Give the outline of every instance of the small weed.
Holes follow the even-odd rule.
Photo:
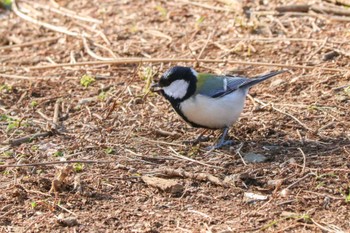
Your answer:
[[[38,145],[34,145],[32,146],[31,146],[30,150],[34,152],[39,150],[39,146]]]
[[[348,95],[350,96],[350,86],[349,86],[345,88],[344,87],[344,92]]]
[[[10,175],[10,170],[6,170],[2,172],[3,174],[3,175],[7,176],[5,175]],[[5,163],[0,163],[0,164],[4,164]]]
[[[7,158],[8,158],[12,157],[13,153],[13,151],[9,151],[11,150],[7,151],[4,151],[4,152],[0,154],[0,157]]]
[[[157,5],[156,8],[156,10],[160,13],[162,17],[166,19],[168,13],[167,9],[166,9],[160,5]]]
[[[200,30],[201,25],[202,25],[205,20],[205,16],[201,16],[196,20],[195,25],[196,30]]]
[[[0,91],[4,92],[11,93],[13,89],[13,87],[6,84],[4,84],[0,86]]]
[[[63,157],[64,155],[65,154],[61,151],[57,151],[52,155],[55,157]]]
[[[34,201],[33,201],[29,204],[31,204],[31,208],[34,209],[35,209],[36,206],[37,208],[37,203]]]
[[[150,91],[150,87],[153,81],[154,76],[158,73],[150,66],[146,67],[142,67],[140,71],[138,73],[139,77],[146,82],[145,87],[144,85],[143,92],[145,93],[149,93]]]
[[[30,102],[30,106],[31,108],[35,108],[38,104],[38,102],[34,100]]]
[[[78,173],[82,172],[84,168],[84,164],[80,163],[74,163],[73,167],[74,171]]]
[[[82,76],[80,80],[80,84],[86,88],[92,84],[92,83],[96,81],[94,77],[90,75],[86,74]]]
[[[101,100],[101,102],[106,100],[108,96],[108,93],[103,91],[99,93],[98,97],[97,97],[100,102]]]
[[[0,0],[0,8],[2,5],[5,9],[10,10],[12,6],[12,0]]]
[[[106,154],[113,154],[115,152],[113,148],[106,148],[105,151]]]
[[[267,229],[277,225],[278,221],[279,220],[274,220],[270,222],[261,228],[260,230],[265,231],[263,230],[267,230]]]

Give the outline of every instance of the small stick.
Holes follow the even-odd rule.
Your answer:
[[[44,43],[49,42],[55,41],[59,39],[60,37],[56,36],[58,37],[53,37],[37,40],[29,42],[19,44],[4,46],[0,47],[0,50],[6,50],[15,48],[31,46],[32,45]]]
[[[44,27],[48,29],[66,34],[72,36],[76,36],[74,37],[80,36],[80,34],[75,32],[69,31],[67,28],[63,27],[56,26],[51,24],[40,21],[29,16],[23,13],[18,9],[17,4],[15,0],[12,0],[12,9],[15,14],[22,19],[34,24]]]
[[[226,8],[213,6],[210,5],[196,2],[184,0],[180,0],[180,2],[187,4],[192,5],[199,7],[201,7],[207,9],[218,11],[231,12],[235,11],[234,10],[229,8],[230,7],[224,7]]]
[[[41,137],[53,136],[51,135],[55,134],[51,131],[46,132],[38,133],[37,133],[27,136],[12,140],[10,140],[7,142],[4,143],[13,146],[18,146],[24,143],[29,142],[34,139]]]
[[[307,174],[303,177],[289,185],[285,188],[285,190],[289,189],[296,185],[298,183],[304,180],[310,176],[315,174],[312,173],[309,173]]]
[[[54,109],[53,122],[55,125],[57,129],[59,121],[60,108],[60,104],[61,102],[58,98],[54,106]]]
[[[298,123],[304,128],[310,131],[314,131],[308,127],[304,124],[298,119],[294,116],[277,108],[272,105],[274,104],[271,104],[272,109],[274,109],[274,110],[290,117]],[[260,100],[256,98],[254,98],[255,101],[263,105],[263,106],[267,106],[269,105]]]
[[[170,150],[174,153],[173,156],[174,156],[181,159],[186,160],[202,165],[210,167],[214,167],[216,168],[223,169],[223,167],[207,164],[193,159],[192,159],[185,156],[180,155],[179,153],[175,151],[172,147],[169,147]]]
[[[276,7],[275,10],[281,13],[290,12],[308,12],[310,8],[310,5],[306,4],[302,4],[300,5],[294,5],[280,6]]]
[[[6,74],[0,73],[0,77],[2,77],[12,79],[19,79],[26,80],[37,79],[37,77],[32,77],[24,76],[16,75]]]
[[[209,35],[205,43],[198,56],[197,55],[197,59],[198,61],[201,57],[209,42],[211,38],[215,33],[215,30],[212,30],[214,31],[210,34]]]
[[[306,164],[306,156],[302,149],[300,148],[297,149],[301,152],[301,153],[303,157],[303,164],[301,174],[303,174],[305,170]]]
[[[77,66],[94,65],[107,65],[114,64],[112,65],[125,64],[131,64],[154,63],[162,63],[167,62],[171,63],[176,62],[186,62],[191,63],[195,62],[208,63],[224,63],[229,64],[252,65],[260,66],[277,67],[290,68],[303,69],[307,69],[311,70],[316,69],[327,71],[338,72],[348,72],[350,69],[346,68],[342,69],[334,68],[313,66],[293,65],[277,63],[255,62],[250,62],[230,60],[220,59],[202,59],[180,58],[143,58],[138,57],[134,58],[122,58],[113,60],[105,61],[92,61],[72,63],[64,63],[48,65],[27,67],[32,70],[45,69],[63,67]]]
[[[99,20],[93,18],[81,16],[75,12],[69,11],[63,11],[58,8],[51,7],[46,5],[39,4],[34,2],[33,4],[35,8],[36,7],[41,8],[58,14],[61,15],[66,16],[64,17],[69,17],[83,21],[89,22],[92,23],[101,24],[102,22],[103,21]]]
[[[81,163],[91,164],[92,163],[115,163],[115,161],[101,160],[102,161],[94,160],[71,160],[67,161],[63,161],[45,162],[41,163],[23,164],[16,164],[4,165],[0,165],[0,168],[15,167],[26,167],[35,166],[33,167],[40,166],[47,166],[61,164]]]
[[[248,166],[247,165],[243,157],[240,152],[244,144],[243,142],[242,142],[239,147],[236,151],[236,155],[237,153],[240,157],[244,165],[244,166]]]
[[[112,58],[108,58],[102,57],[93,52],[90,48],[84,35],[82,38],[84,47],[87,53],[92,57],[98,60],[105,61],[110,61],[115,59]]]

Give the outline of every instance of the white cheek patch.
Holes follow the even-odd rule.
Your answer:
[[[187,81],[180,79],[182,80],[176,80],[172,82],[169,86],[163,88],[164,93],[169,96],[175,99],[179,99],[183,98],[186,94],[189,86],[189,84]]]

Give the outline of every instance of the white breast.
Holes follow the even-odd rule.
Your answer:
[[[242,90],[240,89],[225,96],[218,98],[213,98],[199,94],[184,101],[179,105],[183,113],[188,119],[188,120],[197,124],[211,128],[219,128],[230,127],[233,123],[237,121],[240,115],[243,110],[246,97],[248,90]]]

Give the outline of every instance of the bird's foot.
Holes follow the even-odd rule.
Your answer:
[[[183,142],[184,144],[188,144],[195,145],[201,142],[205,142],[209,141],[210,138],[206,136],[200,135],[199,137],[193,140],[188,140]]]
[[[206,150],[212,150],[219,149],[225,146],[231,146],[233,144],[233,140],[225,140],[227,141],[223,141],[216,144],[217,145],[207,147]]]

